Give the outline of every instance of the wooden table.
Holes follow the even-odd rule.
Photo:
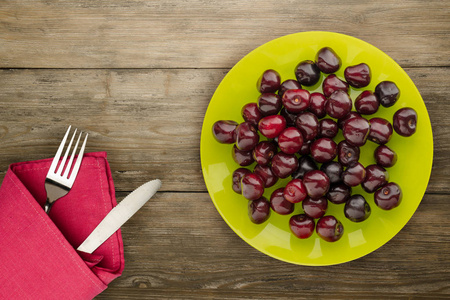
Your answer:
[[[97,299],[129,299],[344,298],[450,298],[450,113],[450,4],[449,0],[413,1],[382,0],[378,1],[238,1],[234,0],[210,1],[150,1],[108,0],[96,1],[13,0],[0,2],[0,168],[2,178],[10,163],[51,157],[67,125],[71,124],[89,131],[88,151],[107,151],[119,200],[136,187],[149,179],[160,178],[163,182],[162,191],[122,228],[126,265],[122,276],[111,283]],[[432,174],[427,191],[417,211],[401,232],[381,248],[358,260],[329,267],[306,267],[280,262],[257,251],[240,239],[224,222],[211,202],[202,177],[199,150],[202,121],[209,102],[217,86],[233,65],[254,48],[277,37],[292,33],[313,30],[335,31],[360,38],[381,49],[402,66],[417,86],[428,108],[433,128],[435,152]]]

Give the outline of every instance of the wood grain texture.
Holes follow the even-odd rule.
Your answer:
[[[371,1],[338,1],[316,0],[294,1],[290,0],[274,1],[238,1],[234,0],[214,1],[197,0],[191,1],[112,1],[108,0],[94,1],[15,0],[0,2],[0,67],[9,68],[230,68],[237,61],[256,47],[275,38],[296,32],[313,30],[334,31],[354,36],[369,42],[387,53],[403,66],[449,66],[450,42],[448,38],[450,23],[448,1],[437,0],[429,1],[401,1],[393,0]]]

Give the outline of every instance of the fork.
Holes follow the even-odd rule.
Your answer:
[[[47,194],[47,198],[44,207],[45,212],[48,214],[56,201],[67,194],[71,189],[79,170],[83,156],[88,135],[87,132],[84,141],[81,147],[74,165],[72,168],[72,164],[83,132],[80,133],[68,162],[66,166],[66,161],[73,142],[77,132],[76,128],[74,132],[63,157],[63,158],[59,164],[61,155],[67,140],[71,127],[70,125],[60,145],[48,171],[45,181],[45,187]],[[70,173],[71,167],[72,171]]]

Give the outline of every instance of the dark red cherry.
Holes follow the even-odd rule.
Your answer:
[[[310,154],[310,147],[313,141],[311,140],[308,141],[304,140],[302,147],[298,153],[301,155],[306,155]]]
[[[281,97],[282,97],[285,91],[291,89],[300,89],[302,88],[301,84],[298,81],[291,79],[287,80],[285,80],[281,85],[278,91],[278,95]]]
[[[318,220],[316,227],[316,231],[319,236],[323,239],[328,242],[335,242],[341,238],[343,234],[344,230],[344,228],[341,222],[334,217],[334,216],[329,215],[323,217]]]
[[[256,103],[247,103],[242,109],[241,114],[243,118],[246,122],[250,122],[252,125],[257,126],[259,121],[263,116]]]
[[[374,197],[375,204],[379,207],[384,210],[388,210],[392,209],[396,207],[401,203],[402,197],[402,192],[398,184],[391,182],[379,189],[375,192]]]
[[[337,134],[339,130],[337,123],[331,119],[323,119],[319,121],[319,124],[318,137],[326,137],[331,139],[335,137]]]
[[[343,183],[339,183],[337,184],[331,185],[329,190],[326,196],[329,201],[335,204],[342,204],[344,203],[350,198],[352,191],[351,187],[348,186]]]
[[[382,106],[387,107],[393,106],[396,103],[400,96],[400,91],[394,82],[388,81],[384,81],[382,82],[381,82],[376,86],[374,94],[376,95]]]
[[[262,197],[258,199],[253,201],[249,201],[248,206],[248,214],[251,221],[256,224],[261,224],[263,223],[269,218],[270,214],[270,204],[269,202],[266,198]]]
[[[247,166],[253,163],[254,161],[252,154],[252,151],[246,151],[240,150],[235,146],[237,145],[233,145],[232,152],[232,156],[235,162],[241,166]]]
[[[352,66],[349,66],[345,69],[344,74],[345,79],[348,84],[353,87],[358,88],[366,87],[370,83],[371,77],[371,71],[368,65],[364,63],[360,63],[360,64]]]
[[[277,149],[276,145],[272,142],[268,141],[262,141],[257,144],[253,150],[252,155],[254,160],[260,165],[268,165],[270,162],[273,156],[277,153]]]
[[[306,173],[313,170],[317,170],[318,168],[313,159],[309,156],[304,155],[306,156],[302,156],[298,159],[299,165],[298,169],[292,174],[292,178],[297,179],[302,179]]]
[[[257,84],[257,88],[259,92],[264,93],[274,93],[279,89],[281,82],[281,78],[278,72],[274,70],[270,69],[265,71],[264,71],[260,78],[258,79]]]
[[[362,195],[357,194],[352,196],[351,196],[346,203],[344,209],[344,211],[345,217],[354,222],[361,222],[365,220],[369,217],[371,213],[371,209],[370,206]]]
[[[330,179],[330,183],[333,184],[338,183],[342,181],[341,177],[343,170],[343,166],[339,163],[335,161],[329,161],[331,162],[324,163],[320,168],[320,170],[324,172],[328,177]]]
[[[289,221],[289,226],[291,231],[297,238],[304,239],[308,238],[312,235],[314,231],[315,225],[314,219],[310,217],[305,214],[299,214],[291,217]]]
[[[258,175],[251,173],[250,174],[246,174],[242,177],[241,182],[241,188],[242,194],[246,199],[250,200],[254,200],[258,199],[263,196],[264,190],[264,183],[262,179]]]
[[[236,145],[239,150],[246,151],[251,151],[258,144],[259,140],[259,135],[255,127],[249,122],[243,122],[236,127]]]
[[[270,139],[272,139],[278,136],[286,127],[286,121],[283,116],[277,115],[270,115],[272,116],[267,116],[261,119],[258,125],[258,128],[261,134]]]
[[[214,123],[212,129],[214,138],[220,143],[229,144],[235,143],[236,139],[236,128],[238,125],[238,123],[234,121],[228,120],[221,120]]]
[[[283,193],[285,199],[292,203],[298,203],[302,201],[307,197],[307,193],[306,188],[301,179],[292,179],[291,181],[287,183]]]
[[[346,141],[351,144],[355,146],[361,147],[365,144],[369,134],[371,128],[371,124],[366,119],[361,117],[362,118],[354,118],[349,120],[344,123],[343,128],[343,135]]]
[[[284,94],[282,98],[282,102],[285,108],[288,112],[297,114],[308,109],[309,108],[310,100],[310,94],[307,90],[301,89],[290,89],[292,90],[287,90]]]
[[[253,173],[257,175],[263,180],[264,186],[266,188],[268,188],[274,185],[275,185],[278,180],[278,177],[274,175],[272,171],[270,166],[268,166],[256,165],[253,171]]]
[[[311,86],[315,84],[319,81],[320,77],[320,70],[316,64],[312,61],[310,60],[306,60],[301,62],[296,66],[295,71],[295,75],[298,82],[303,85],[307,86]]]
[[[392,124],[391,126],[390,122],[385,119],[381,118],[373,118],[369,120],[371,126],[370,127],[370,131],[368,137],[368,139],[378,144],[385,144],[391,139],[393,131]]]
[[[272,162],[271,167],[273,172],[277,177],[281,178],[285,178],[292,174],[298,167],[298,160],[296,156],[292,154],[287,154],[283,152],[279,152],[272,158]]]
[[[326,105],[327,99],[322,93],[315,92],[310,94],[310,100],[309,111],[316,115],[318,118],[322,118],[326,116],[325,103]]]
[[[359,163],[355,163],[348,167],[346,169],[342,174],[342,179],[345,184],[351,187],[354,187],[360,184],[365,180],[366,176],[366,171],[364,167],[361,163],[357,162]]]
[[[286,126],[289,127],[295,126],[295,121],[297,117],[297,114],[291,113],[289,112],[283,107],[280,112],[280,115],[284,117],[286,121]]]
[[[379,106],[379,102],[376,96],[370,91],[366,90],[361,93],[356,99],[354,105],[355,103],[355,108],[358,113],[365,115],[369,115],[373,114],[378,111]]]
[[[272,93],[264,93],[259,96],[259,97],[257,101],[259,109],[263,116],[273,115],[278,114],[282,107],[282,104],[281,97],[276,94]]]
[[[350,111],[348,114],[341,118],[339,118],[337,123],[339,128],[342,129],[343,129],[343,125],[349,120],[355,118],[362,118],[362,116],[358,113],[354,111]]]
[[[374,157],[376,161],[377,164],[385,168],[388,168],[394,166],[397,160],[397,154],[391,149],[388,146],[384,145],[379,145],[374,152]]]
[[[315,140],[311,145],[310,149],[310,153],[314,160],[319,163],[324,163],[332,160],[336,157],[337,153],[337,146],[335,142],[331,139],[329,138],[322,138]]]
[[[278,137],[278,145],[281,151],[288,154],[293,154],[298,152],[301,148],[303,144],[303,137],[301,131],[295,127],[288,127],[281,132]]]
[[[316,63],[319,68],[322,72],[327,74],[334,73],[339,69],[342,63],[341,60],[334,50],[328,47],[323,47],[325,48],[320,49],[317,54],[316,57]]]
[[[287,215],[293,212],[295,207],[296,206],[292,203],[286,200],[283,195],[284,188],[279,188],[274,191],[271,195],[270,200],[270,205],[272,209],[272,210],[281,215]]]
[[[352,101],[349,96],[346,92],[341,90],[337,90],[330,96],[329,97],[327,102],[326,103],[325,108],[328,115],[333,118],[339,119],[344,117],[351,111],[352,107]]]
[[[318,219],[325,215],[326,212],[328,207],[328,202],[327,198],[323,197],[321,197],[317,199],[313,199],[309,197],[307,197],[302,203],[302,207],[306,215],[307,215],[314,219]]]
[[[318,132],[319,122],[317,118],[313,113],[309,112],[302,112],[297,116],[296,123],[295,123],[297,128],[299,129],[302,134],[304,139],[307,140],[311,140],[315,138],[317,136]]]
[[[369,193],[373,193],[379,188],[383,186],[388,183],[389,177],[388,173],[383,167],[373,164],[375,165],[370,165],[366,167],[366,176],[365,180],[361,183],[361,185],[365,191]]]
[[[239,194],[243,193],[242,192],[241,189],[241,180],[244,175],[251,174],[251,171],[245,168],[239,168],[235,170],[232,175],[232,187],[233,191]]]
[[[339,163],[343,165],[344,166],[348,166],[359,161],[360,154],[360,150],[359,147],[353,145],[344,140],[339,143],[337,147],[337,154]]]
[[[407,107],[399,109],[394,115],[393,120],[394,131],[395,129],[396,133],[402,136],[408,137],[415,133],[416,129],[417,121],[417,114],[415,110],[411,108]]]
[[[324,196],[328,192],[330,185],[330,181],[328,177],[327,177],[325,173],[319,170],[313,170],[305,174],[303,178],[303,182],[306,188],[307,193],[310,198],[316,199]]]
[[[326,97],[330,97],[335,91],[340,90],[346,93],[347,95],[348,91],[348,84],[340,79],[334,74],[331,74],[326,77],[322,85],[323,93]]]

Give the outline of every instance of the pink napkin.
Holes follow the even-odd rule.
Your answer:
[[[114,234],[92,254],[80,253],[75,250],[112,208],[116,206],[115,191],[109,166],[104,152],[85,154],[79,173],[70,192],[54,204],[49,217],[42,208],[46,198],[44,183],[52,159],[11,164],[0,188],[0,299],[91,299],[103,291],[111,281],[121,275],[124,267],[123,244],[120,230]]]

